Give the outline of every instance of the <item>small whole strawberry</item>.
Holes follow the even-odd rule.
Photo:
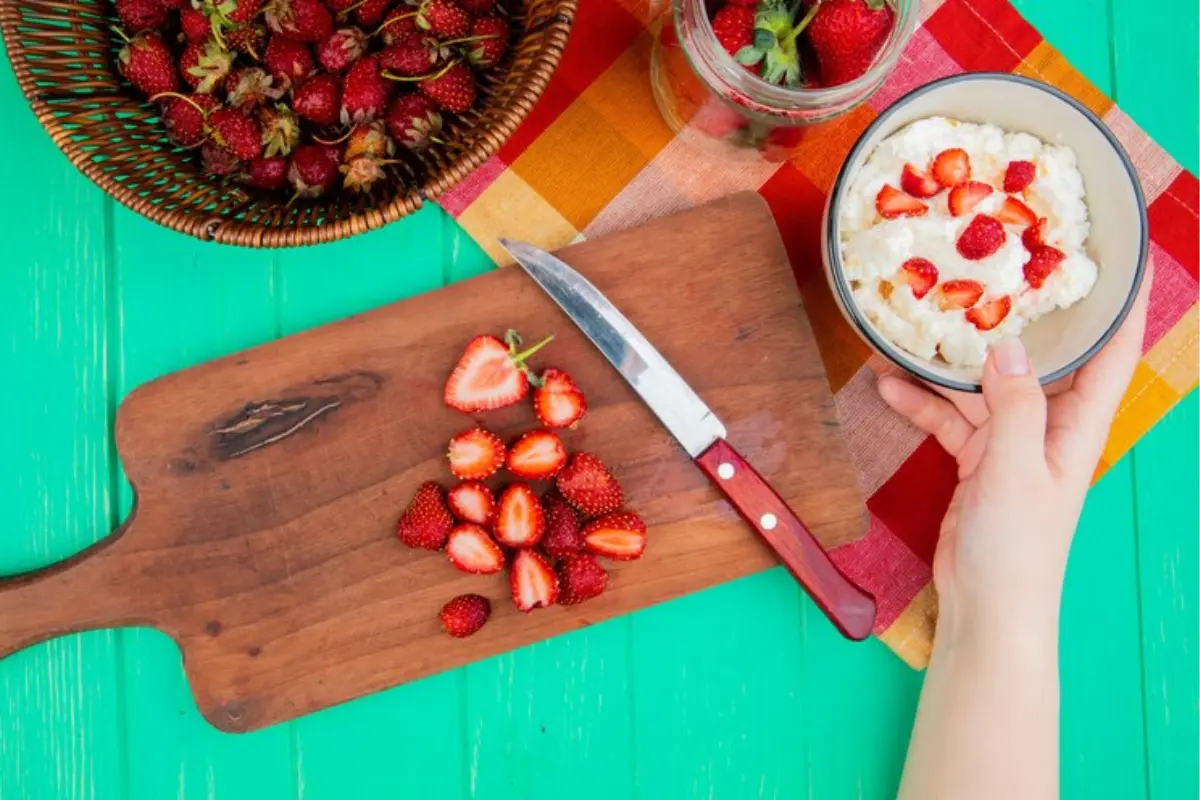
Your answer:
[[[258,67],[241,67],[230,72],[225,81],[226,104],[235,109],[244,113],[248,112],[282,96],[281,92],[274,87],[273,78],[267,71]]]
[[[318,0],[270,0],[267,5],[266,12],[267,23],[271,30],[301,42],[319,42],[327,38],[333,31],[333,19],[328,9]]]
[[[354,19],[358,25],[369,28],[373,28],[379,25],[384,19],[392,5],[392,0],[363,0],[355,3],[353,9]]]
[[[388,14],[376,33],[379,35],[384,46],[390,46],[403,37],[418,31],[416,20],[417,11],[411,11],[409,6],[400,4]]]
[[[406,93],[397,97],[390,105],[384,120],[389,132],[396,143],[412,151],[420,150],[427,146],[432,138],[441,132],[443,123],[442,118],[432,101],[424,95],[417,93]]]
[[[506,333],[504,342],[492,335],[480,335],[471,340],[448,378],[444,388],[444,401],[447,406],[468,414],[493,410],[517,403],[528,394],[530,382],[526,360],[552,340],[552,335],[524,351],[517,350],[521,345],[521,337],[511,329]]]
[[[366,51],[367,39],[364,33],[357,27],[345,27],[337,30],[318,45],[317,52],[317,59],[327,71],[337,74],[345,73]]]
[[[299,146],[293,153],[287,177],[298,197],[317,197],[330,190],[340,174],[341,158],[340,150],[335,146],[316,144]]]
[[[612,474],[599,458],[589,453],[581,452],[572,455],[567,464],[557,476],[556,483],[558,490],[567,501],[587,517],[594,517],[618,511],[624,503],[623,490]]]
[[[507,22],[499,16],[485,16],[476,18],[471,25],[468,38],[476,40],[468,43],[468,58],[472,65],[480,69],[487,69],[497,65],[508,49],[510,37],[510,31]]]
[[[146,31],[136,35],[125,44],[118,56],[118,69],[136,90],[149,97],[171,92],[177,92],[179,87],[179,76],[174,58],[162,39],[160,34],[154,31]]]
[[[263,57],[264,64],[281,88],[287,89],[309,77],[314,72],[314,65],[311,53],[307,45],[280,35],[275,35],[269,39]]]
[[[451,0],[424,0],[418,10],[416,21],[420,29],[429,31],[441,39],[458,39],[466,36],[470,30],[471,19],[467,12]]]
[[[124,30],[131,33],[139,32],[145,30],[166,28],[170,21],[170,10],[155,0],[116,0],[115,5],[117,15]]]
[[[808,39],[816,54],[822,85],[835,86],[852,81],[866,72],[887,39],[894,25],[894,12],[885,0],[823,0],[807,28]]]
[[[201,164],[205,173],[212,176],[221,177],[232,175],[241,167],[241,163],[231,151],[210,139],[201,146]]]
[[[439,615],[439,620],[442,627],[451,637],[462,638],[472,635],[484,626],[490,616],[492,603],[486,598],[477,594],[465,594],[455,597],[444,605]]]
[[[545,531],[540,544],[547,554],[555,558],[561,558],[581,552],[585,546],[578,515],[572,506],[554,489],[542,497],[542,504],[545,515]]]
[[[413,498],[397,523],[397,534],[406,547],[439,551],[445,544],[449,533],[454,526],[454,520],[445,504],[442,488],[436,482],[426,482],[421,484]],[[301,148],[297,153],[298,157],[306,148]]]
[[[213,111],[208,118],[213,141],[218,145],[225,148],[241,161],[248,161],[259,157],[262,152],[262,130],[257,120],[246,116],[229,107],[222,107]]]
[[[407,77],[423,76],[429,73],[438,60],[439,50],[435,41],[421,35],[411,34],[399,38],[379,54],[380,67],[391,74]]]
[[[473,107],[477,94],[477,85],[471,70],[461,63],[452,63],[435,76],[429,79],[421,81],[418,85],[419,90],[435,102],[441,109],[454,113],[462,113]]]
[[[210,41],[203,43],[190,43],[180,57],[179,68],[184,80],[195,91],[201,93],[211,93],[219,87],[229,74],[233,64],[233,57],[228,51],[215,41]]]
[[[209,17],[203,11],[186,4],[180,11],[180,22],[183,35],[188,42],[205,42],[213,33],[213,26]]]
[[[588,554],[566,556],[558,566],[559,588],[558,604],[563,605],[572,605],[587,601],[602,594],[607,587],[609,576],[592,555]]]
[[[283,157],[274,157],[256,158],[246,163],[242,172],[239,176],[240,182],[249,187],[266,191],[278,191],[287,185],[288,160]]]
[[[288,156],[299,143],[301,129],[298,117],[286,104],[278,103],[273,105],[264,105],[258,108],[256,115],[262,130],[262,140],[264,147],[264,156],[268,159],[275,156]]]
[[[228,25],[243,25],[251,23],[262,9],[262,0],[222,0],[215,8],[217,15]]]
[[[343,85],[340,118],[341,122],[346,125],[372,120],[382,115],[386,107],[391,91],[391,83],[382,77],[379,66],[379,56],[372,55],[361,59],[350,68],[345,77]]]
[[[162,122],[172,143],[180,147],[188,148],[198,146],[208,138],[208,131],[206,123],[207,115],[221,104],[210,95],[198,94],[188,96],[173,94],[161,95],[152,99],[162,99]]]
[[[341,85],[337,77],[325,73],[314,76],[299,86],[293,93],[293,110],[300,117],[321,126],[330,126],[338,123],[341,98]]]
[[[267,37],[266,28],[260,25],[248,24],[234,27],[223,34],[227,48],[245,54],[255,61],[261,61]]]

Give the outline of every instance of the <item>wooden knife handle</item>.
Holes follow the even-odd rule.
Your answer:
[[[782,499],[733,447],[723,440],[718,440],[697,458],[696,462],[750,526],[764,538],[807,592],[843,635],[852,640],[861,640],[870,635],[875,621],[876,607],[874,598],[843,575],[837,568],[813,535]]]

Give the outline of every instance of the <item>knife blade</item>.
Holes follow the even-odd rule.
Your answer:
[[[812,534],[776,492],[727,441],[727,431],[717,416],[639,331],[593,284],[563,261],[534,245],[501,237],[499,243],[599,349],[749,525],[762,536],[830,620],[848,639],[861,640],[871,633],[876,611],[874,598],[843,575]]]

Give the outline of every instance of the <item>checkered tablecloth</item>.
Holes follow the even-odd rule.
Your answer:
[[[910,664],[923,667],[928,658],[937,608],[930,568],[940,522],[956,481],[955,463],[935,442],[890,412],[875,394],[875,374],[887,367],[862,344],[837,312],[821,272],[819,224],[825,197],[852,142],[879,111],[913,88],[937,78],[966,71],[1011,71],[1048,82],[1079,98],[1108,124],[1133,159],[1146,194],[1156,270],[1143,358],[1114,423],[1097,478],[1198,383],[1197,295],[1198,183],[1062,57],[1006,0],[923,0],[920,24],[892,77],[869,102],[806,139],[788,164],[722,160],[690,145],[663,124],[650,90],[651,22],[662,9],[650,0],[582,0],[569,47],[541,101],[501,152],[438,201],[501,264],[507,260],[494,241],[497,235],[518,236],[551,249],[699,204],[738,190],[757,190],[766,198],[779,223],[823,357],[850,449],[872,512],[867,537],[833,551],[838,564],[879,599],[876,634]]]

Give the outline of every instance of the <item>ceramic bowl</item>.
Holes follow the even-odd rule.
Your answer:
[[[1100,350],[1120,326],[1138,293],[1147,263],[1148,227],[1144,196],[1129,157],[1112,132],[1085,106],[1056,88],[1025,77],[1000,73],[971,73],[945,78],[914,90],[886,109],[860,136],[841,169],[827,203],[822,228],[822,249],[827,279],[844,317],[877,353],[921,379],[954,390],[980,392],[979,370],[951,366],[943,361],[918,357],[889,342],[857,308],[842,269],[838,228],[839,204],[855,173],[883,139],[913,121],[932,116],[944,116],[970,122],[991,123],[1006,131],[1025,131],[1047,142],[1072,146],[1084,181],[1091,228],[1086,249],[1099,268],[1097,284],[1086,298],[1067,309],[1059,309],[1026,326],[1021,336],[1040,381],[1047,384],[1074,372]]]

